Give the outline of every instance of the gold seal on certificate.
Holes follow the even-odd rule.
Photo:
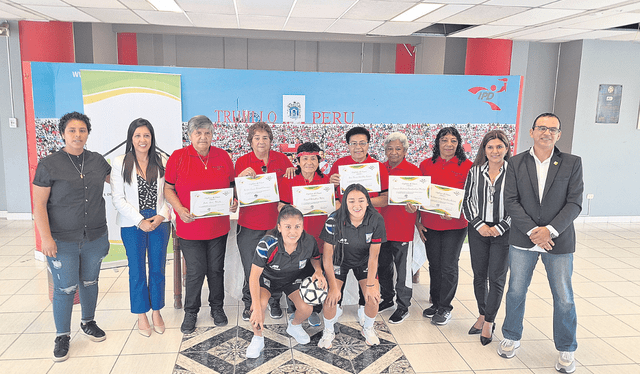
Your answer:
[[[415,205],[428,206],[430,205],[430,200],[428,192],[431,180],[431,176],[389,176],[389,182],[388,205],[404,205],[408,203]]]
[[[429,189],[430,205],[421,207],[420,210],[430,213],[441,215],[447,214],[453,218],[458,218],[460,217],[464,195],[464,190],[435,184],[431,184]]]
[[[240,207],[270,203],[280,201],[277,181],[277,177],[275,173],[268,173],[255,176],[256,177],[235,177],[235,183],[239,205]]]
[[[343,193],[349,185],[356,183],[361,184],[369,192],[381,192],[379,163],[367,163],[365,164],[356,164],[339,166],[340,184],[341,193]]]
[[[335,211],[335,189],[333,184],[323,184],[319,185],[297,186],[292,188],[293,205],[298,209],[306,216],[327,215],[334,211]]]
[[[230,213],[230,208],[233,202],[233,188],[224,188],[226,189],[190,191],[190,213],[195,216],[196,219],[223,216],[228,216]]]

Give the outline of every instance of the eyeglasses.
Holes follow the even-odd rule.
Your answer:
[[[261,169],[263,173],[266,173],[267,171],[267,166],[262,166]]]
[[[364,147],[369,143],[365,141],[360,141],[362,142],[352,142],[348,143],[349,145],[350,146],[355,147],[357,146]]]
[[[560,131],[561,130],[557,127],[535,126],[537,127],[534,127],[543,133],[544,133],[548,130],[552,135],[558,134]]]

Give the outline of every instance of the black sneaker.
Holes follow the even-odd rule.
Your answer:
[[[95,321],[91,321],[85,324],[81,322],[81,329],[83,333],[89,337],[89,339],[95,342],[100,342],[106,340],[106,335],[104,331],[98,327]]]
[[[392,299],[391,300],[387,300],[389,301],[384,300],[379,304],[379,308],[378,312],[381,312],[389,308],[394,306],[394,303]]]
[[[53,354],[54,354],[53,361],[59,362],[67,360],[69,356],[70,336],[68,335],[64,335],[56,337],[55,341],[55,345]]]
[[[197,313],[195,313],[185,312],[185,315],[180,329],[183,334],[190,334],[194,332],[197,319]]]
[[[283,317],[283,312],[279,301],[274,302],[270,300],[268,305],[270,313],[271,318],[275,319],[279,319]]]
[[[389,322],[394,324],[398,324],[405,320],[409,315],[409,311],[406,309],[402,308],[398,308],[389,318]]]
[[[451,318],[451,312],[447,310],[443,309],[439,309],[437,313],[433,316],[431,320],[432,324],[441,325],[446,325],[449,321]]]
[[[249,321],[251,316],[251,311],[249,306],[245,306],[245,307],[242,313],[242,320],[247,321]]]
[[[228,320],[223,308],[216,308],[211,310],[210,314],[213,319],[216,326],[224,326],[228,324]]]
[[[427,318],[431,318],[435,315],[437,311],[437,307],[434,305],[431,306],[423,311],[423,317]]]

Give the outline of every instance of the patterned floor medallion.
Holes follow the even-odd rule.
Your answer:
[[[245,353],[253,335],[252,331],[240,326],[213,327],[199,328],[193,333],[183,337],[181,348],[174,370],[174,374],[254,373],[267,374],[328,374],[339,373],[376,374],[415,373],[384,322],[376,322],[374,326],[380,339],[380,345],[374,346],[367,345],[361,333],[361,327],[356,323],[336,323],[336,336],[331,349],[318,348],[317,344],[322,336],[322,326],[310,327],[305,323],[304,327],[311,337],[311,343],[304,345],[300,345],[286,333],[286,325],[282,324],[265,325],[265,348],[258,359],[247,359]]]

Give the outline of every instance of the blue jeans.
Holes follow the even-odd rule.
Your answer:
[[[121,235],[128,259],[131,312],[136,314],[147,313],[150,309],[159,310],[165,306],[165,268],[167,248],[170,232],[170,222],[163,222],[154,231],[146,232],[134,226],[121,228]],[[147,209],[139,212],[146,218],[150,218],[156,215],[156,209]],[[149,275],[147,284],[146,261],[148,253]]]
[[[57,336],[70,335],[71,316],[76,289],[79,289],[79,295],[82,314],[81,318],[82,322],[89,322],[94,319],[98,293],[98,279],[102,260],[108,254],[109,246],[108,235],[106,231],[103,236],[93,241],[69,242],[55,241],[57,248],[56,257],[47,257],[48,265],[52,274],[53,284],[53,310]]]
[[[577,325],[577,319],[571,281],[573,266],[573,254],[551,254],[517,249],[510,245],[509,252],[510,273],[509,286],[506,298],[506,315],[502,330],[504,337],[511,340],[521,340],[522,334],[526,295],[539,256],[541,257],[546,270],[549,283],[553,298],[553,330],[555,347],[559,351],[567,351],[572,352],[577,349],[576,333]]]

